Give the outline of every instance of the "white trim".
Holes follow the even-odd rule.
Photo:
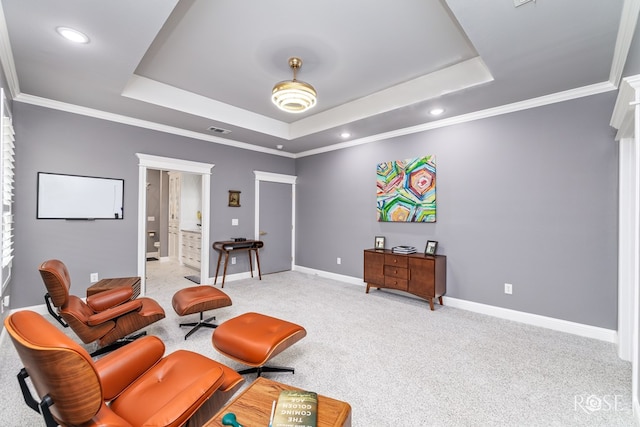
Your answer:
[[[619,155],[620,159],[619,182],[619,227],[618,231],[619,251],[618,305],[619,321],[619,335],[618,350],[621,357],[631,354],[632,376],[632,401],[636,420],[640,417],[640,406],[639,399],[640,351],[638,341],[640,337],[640,102],[640,76],[632,76],[622,80],[610,123],[612,127],[618,130],[616,137],[620,142]]]
[[[19,82],[16,69],[9,36],[2,4],[0,2],[0,62],[2,65],[9,89],[12,100],[20,93]]]
[[[450,297],[443,296],[443,302],[445,306],[461,309],[530,325],[554,330],[571,334],[613,343],[615,343],[617,335],[616,331],[612,330],[544,316],[468,301]],[[364,283],[361,278],[336,274],[329,272],[318,270],[296,265],[294,270],[300,272],[357,285],[364,286]],[[413,297],[411,294],[405,294],[409,297]]]
[[[632,350],[632,396],[633,406],[636,410],[634,414],[636,418],[640,417],[639,404],[640,383],[638,383],[640,372],[640,350],[638,341],[640,337],[640,233],[640,201],[640,105],[636,104],[634,108],[634,152],[635,173],[634,178],[635,194],[633,210],[634,214],[634,228],[636,232],[633,243],[633,287],[633,295],[632,293],[634,307],[633,311]],[[640,101],[640,87],[637,87],[635,93],[634,101]]]
[[[135,153],[139,159],[138,214],[138,274],[141,278],[141,294],[146,295],[146,255],[146,215],[146,177],[148,168],[196,174],[201,175],[202,179],[201,189],[202,193],[201,224],[201,259],[200,276],[201,282],[208,280],[209,276],[209,267],[210,213],[210,192],[211,170],[216,165],[204,163],[145,154]]]
[[[620,84],[618,95],[610,121],[610,126],[618,130],[615,140],[619,140],[623,138],[632,138],[634,134],[634,121],[633,108],[636,96],[636,91],[640,90],[640,75],[625,77]]]
[[[615,343],[617,334],[615,330],[607,329],[554,318],[488,305],[444,296],[443,301],[444,305],[451,307],[458,308],[507,320],[514,321],[576,335],[608,342]]]
[[[242,149],[276,155],[284,157],[295,158],[294,154],[275,149],[268,148],[238,141],[231,139],[218,137],[175,127],[103,111],[52,100],[31,95],[25,94],[20,94],[14,97],[14,101],[71,113],[138,127],[181,136],[198,140],[201,140]]]
[[[280,138],[289,140],[290,125],[284,122],[234,106],[145,77],[133,74],[120,95],[132,99],[197,116],[263,133]]]
[[[453,125],[547,105],[616,90],[616,86],[608,81],[540,97],[440,120],[409,127],[337,144],[332,145],[295,154],[279,150],[267,148],[227,138],[222,138],[147,121],[56,101],[30,95],[20,94],[14,97],[14,101],[21,102],[120,123],[210,142],[233,147],[291,158],[300,158],[374,142],[395,137]]]
[[[293,185],[296,184],[297,177],[295,176],[276,173],[267,172],[259,171],[254,170],[255,179],[258,181],[267,181],[271,182],[284,183]]]
[[[634,211],[635,202],[637,191],[635,184],[636,165],[634,161],[635,155],[635,146],[632,139],[624,138],[619,141],[619,173],[618,180],[619,184],[618,229],[618,350],[619,357],[624,360],[631,361],[633,350],[633,335],[634,331],[633,318],[635,309],[634,298],[634,261],[637,257],[634,253],[634,242],[638,235],[639,230],[635,229],[635,217],[639,213]]]
[[[610,73],[609,81],[616,87],[619,85],[635,31],[638,18],[640,14],[640,0],[625,0],[623,5],[614,52]]]
[[[299,158],[356,146],[391,138],[459,124],[491,117],[534,108],[612,91],[617,89],[609,81],[595,84],[522,101],[487,109],[414,126],[396,130],[350,141],[310,150],[296,154],[295,158]]]
[[[295,263],[295,257],[296,249],[295,245],[296,227],[296,185],[297,177],[292,175],[288,175],[254,170],[255,180],[254,192],[255,196],[254,203],[255,208],[254,215],[254,240],[260,240],[260,225],[259,221],[260,215],[260,183],[263,181],[290,184],[292,193],[292,204],[291,208],[292,212],[291,249],[291,269],[293,270]]]
[[[488,68],[480,57],[478,56],[382,90],[310,116],[294,122],[290,126],[290,139],[294,139],[344,125],[354,121],[368,118],[379,114],[424,101],[437,98],[445,94],[456,93],[494,80]]]
[[[296,264],[292,270],[299,272],[312,275],[316,275],[320,277],[339,281],[347,283],[364,287],[365,285],[362,279],[350,276],[338,274],[330,272],[319,270],[297,265]]]

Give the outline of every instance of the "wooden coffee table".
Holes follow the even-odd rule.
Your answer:
[[[232,401],[220,410],[204,427],[218,427],[223,426],[221,419],[226,413],[231,412],[235,414],[238,422],[243,426],[249,427],[268,426],[273,402],[278,398],[280,391],[287,389],[297,390],[298,388],[273,381],[259,376],[254,382]],[[348,403],[320,395],[318,395],[317,427],[351,427],[351,408]]]

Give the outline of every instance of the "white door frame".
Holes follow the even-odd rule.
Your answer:
[[[296,231],[295,222],[296,217],[295,212],[296,201],[295,197],[296,191],[296,184],[297,176],[274,173],[259,171],[254,170],[255,178],[255,200],[254,204],[255,208],[255,214],[254,237],[255,240],[261,240],[259,235],[260,231],[259,215],[260,209],[259,199],[260,193],[260,182],[265,181],[270,182],[290,184],[292,187],[292,219],[291,242],[291,268],[293,271],[295,264],[295,235]]]
[[[202,222],[200,283],[207,283],[209,276],[209,257],[210,193],[211,171],[215,165],[191,161],[145,154],[135,153],[139,160],[139,189],[138,212],[138,274],[141,278],[141,294],[145,296],[146,290],[146,193],[147,168],[171,171],[176,171],[202,175],[202,180],[201,190],[202,194]]]
[[[623,78],[620,86],[610,125],[618,131],[615,139],[619,142],[619,180],[618,281],[618,354],[622,359],[632,361],[632,403],[634,418],[640,423],[640,350],[638,342],[640,338],[640,75]]]

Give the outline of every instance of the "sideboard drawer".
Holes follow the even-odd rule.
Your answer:
[[[408,287],[408,280],[391,277],[385,277],[385,287],[394,289],[406,291]]]
[[[406,256],[401,256],[389,254],[385,254],[385,265],[388,265],[395,266],[403,268],[407,268],[408,264]]]
[[[410,271],[406,268],[403,268],[391,265],[385,265],[384,268],[384,275],[388,277],[391,277],[401,279],[405,279],[405,280],[409,278],[408,271]]]

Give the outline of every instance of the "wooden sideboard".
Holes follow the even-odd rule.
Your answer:
[[[364,253],[364,280],[367,284],[366,293],[369,293],[370,287],[395,289],[409,293],[428,300],[431,310],[435,310],[433,299],[437,298],[442,306],[442,297],[446,292],[446,256],[440,255],[432,256],[418,253],[412,254],[402,254],[394,253],[390,250],[374,249],[366,249]]]

